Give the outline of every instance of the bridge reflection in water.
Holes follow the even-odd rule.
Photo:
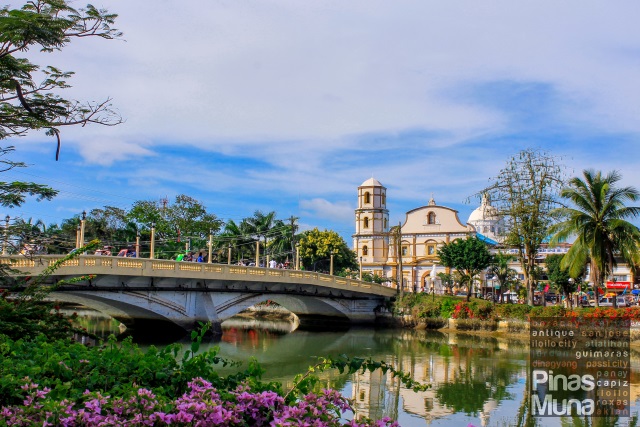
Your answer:
[[[274,301],[297,315],[302,324],[340,322],[372,324],[376,319],[378,312],[395,293],[394,289],[375,284],[312,272],[201,263],[178,262],[162,260],[97,256],[81,256],[61,264],[50,279],[50,283],[70,277],[87,277],[80,284],[60,287],[52,296],[62,301],[78,303],[97,309],[129,325],[168,320],[189,331],[200,321],[209,321],[218,327],[223,321],[248,308],[266,300]],[[0,257],[0,263],[9,264],[23,274],[36,275],[60,259],[60,256],[39,256],[32,258]]]

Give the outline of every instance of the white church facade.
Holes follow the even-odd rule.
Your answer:
[[[362,271],[391,279],[396,278],[401,258],[402,270],[405,286],[409,289],[429,289],[433,285],[437,293],[442,292],[440,280],[433,280],[439,272],[450,272],[446,268],[438,264],[437,252],[440,247],[456,239],[478,235],[477,227],[485,232],[481,236],[495,241],[500,231],[498,220],[491,216],[494,212],[487,199],[483,199],[481,206],[472,213],[468,221],[461,223],[457,211],[448,207],[438,205],[432,196],[427,205],[408,211],[403,223],[398,224],[401,230],[401,245],[397,250],[389,233],[393,224],[389,224],[389,212],[386,205],[387,189],[377,179],[369,178],[358,187],[358,201],[355,213],[355,232],[353,236],[353,247],[361,266]]]
[[[505,231],[502,221],[498,219],[497,212],[487,197],[483,197],[479,207],[474,210],[465,222],[461,221],[456,210],[445,206],[438,205],[432,196],[426,205],[406,212],[404,221],[397,224],[390,224],[387,206],[387,188],[374,178],[369,178],[358,187],[358,201],[355,213],[355,232],[353,236],[353,247],[363,273],[367,272],[385,278],[389,278],[389,283],[398,277],[398,269],[401,263],[403,281],[407,290],[422,290],[440,293],[444,291],[441,282],[437,277],[438,272],[451,273],[448,269],[438,263],[437,251],[444,245],[458,239],[476,236],[486,242],[498,245]],[[629,290],[640,288],[633,271],[622,261],[613,272],[613,281],[607,282],[607,288],[620,292],[625,288]],[[565,243],[552,248],[544,244],[539,253],[540,263],[544,268],[544,258],[550,254],[562,254],[567,252],[571,245]],[[389,231],[394,226],[399,226],[401,231],[401,245],[397,250]],[[483,287],[492,288],[491,278],[479,277]],[[520,264],[514,260],[512,266],[523,279]],[[513,255],[517,255],[517,249],[502,248],[502,250]]]

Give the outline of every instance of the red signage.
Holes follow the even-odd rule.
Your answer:
[[[615,282],[609,281],[605,284],[608,289],[629,289],[629,291],[632,287],[632,282],[626,281],[619,281]]]

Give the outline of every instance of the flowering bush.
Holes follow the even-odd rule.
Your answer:
[[[196,378],[189,382],[189,390],[181,397],[169,402],[162,402],[149,390],[140,388],[129,398],[112,398],[99,393],[86,391],[81,405],[66,400],[58,401],[47,398],[48,388],[42,388],[28,380],[21,388],[26,394],[22,405],[2,407],[0,411],[0,425],[25,426],[37,425],[86,426],[111,425],[144,426],[161,426],[165,425],[180,426],[272,426],[276,427],[299,426],[336,427],[394,427],[399,425],[387,418],[373,422],[369,420],[345,421],[340,418],[351,409],[348,400],[335,390],[324,389],[317,394],[309,393],[293,403],[286,404],[284,398],[272,391],[253,392],[246,386],[239,386],[235,390],[222,392],[215,389],[211,383],[201,378]]]
[[[474,318],[474,315],[472,310],[467,303],[465,303],[461,302],[456,305],[453,312],[452,317],[455,319],[470,319]]]

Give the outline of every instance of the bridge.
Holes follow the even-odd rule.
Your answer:
[[[297,315],[302,325],[322,321],[347,321],[353,324],[372,324],[380,308],[396,293],[395,289],[367,282],[308,271],[239,266],[224,264],[181,262],[167,260],[81,255],[60,265],[45,283],[53,284],[62,279],[84,278],[76,284],[60,286],[50,295],[57,300],[78,303],[98,310],[115,318],[129,326],[134,326],[157,320],[168,320],[186,330],[192,330],[199,321],[210,321],[217,329],[223,321],[253,305],[268,300],[274,301]],[[35,276],[64,256],[42,255],[30,257],[0,256],[0,263],[10,266],[22,275]]]

